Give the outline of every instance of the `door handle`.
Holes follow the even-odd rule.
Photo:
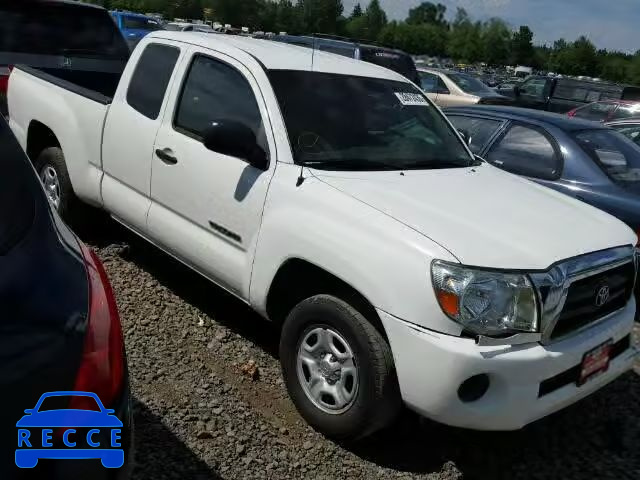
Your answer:
[[[172,155],[173,152],[169,149],[156,149],[155,152],[156,156],[162,160],[165,163],[169,165],[174,165],[178,163],[178,161],[176,157]]]

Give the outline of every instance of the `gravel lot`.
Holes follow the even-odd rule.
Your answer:
[[[100,253],[116,293],[124,330],[135,406],[136,452],[134,479],[353,479],[397,478],[442,479],[475,478],[640,479],[640,366],[597,394],[568,409],[514,433],[480,433],[438,426],[406,412],[393,428],[355,446],[337,444],[318,435],[303,422],[289,400],[280,376],[277,354],[278,332],[238,301],[173,260],[114,226],[100,238],[84,238]]]

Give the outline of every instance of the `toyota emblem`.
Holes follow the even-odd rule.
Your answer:
[[[610,290],[608,285],[605,285],[600,287],[597,291],[595,299],[595,304],[598,308],[599,307],[603,306],[608,300],[610,295]]]

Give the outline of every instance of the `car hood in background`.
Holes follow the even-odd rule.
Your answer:
[[[480,99],[479,103],[486,105],[514,105],[514,99],[503,95],[486,93],[486,94],[477,95]]]
[[[485,164],[479,167],[435,170],[405,171],[403,176],[398,172],[331,172],[315,170],[315,174],[320,180],[392,217],[436,242],[448,250],[464,264],[496,268],[542,270],[559,261],[591,252],[636,243],[636,236],[627,226],[610,215],[557,192]]]

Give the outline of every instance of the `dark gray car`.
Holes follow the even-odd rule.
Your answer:
[[[510,172],[524,176],[534,181],[595,206],[615,216],[626,223],[636,231],[640,232],[640,147],[622,134],[599,123],[582,120],[551,113],[514,107],[487,106],[445,108],[445,113],[457,128],[468,135],[472,151],[493,165]]]

